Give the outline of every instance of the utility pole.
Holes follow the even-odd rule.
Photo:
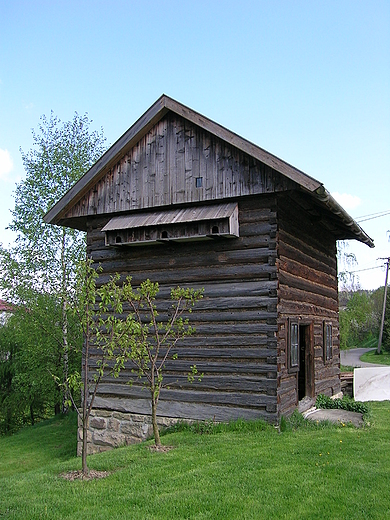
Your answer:
[[[377,353],[380,354],[381,352],[381,348],[383,332],[385,315],[386,305],[387,294],[388,278],[389,269],[390,257],[386,258],[379,258],[382,260],[386,260],[386,274],[385,279],[384,296],[383,307],[381,323],[379,338],[378,343]]]

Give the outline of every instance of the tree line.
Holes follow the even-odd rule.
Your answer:
[[[348,291],[346,290],[340,292],[339,297],[340,315],[339,313],[340,325],[340,349],[364,347],[376,347],[378,343],[379,332],[383,307],[384,291],[384,286],[373,291],[361,290]],[[386,310],[383,333],[382,348],[386,352],[390,352],[390,293],[387,294]]]

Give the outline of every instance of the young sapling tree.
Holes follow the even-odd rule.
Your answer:
[[[89,473],[87,462],[87,436],[90,417],[98,387],[104,375],[110,373],[117,377],[124,362],[124,358],[116,359],[116,352],[124,350],[123,345],[128,343],[129,336],[132,332],[132,324],[117,317],[123,313],[123,289],[118,285],[119,275],[113,276],[110,281],[98,288],[96,284],[99,269],[95,269],[92,265],[92,261],[88,260],[80,264],[78,273],[77,300],[72,307],[79,319],[84,335],[84,346],[82,354],[82,374],[76,372],[68,376],[65,383],[72,403],[78,414],[82,427],[82,473],[85,478]],[[82,388],[82,405],[79,409],[75,404],[74,394]]]
[[[203,297],[203,289],[183,288],[178,287],[171,290],[172,309],[165,320],[160,320],[156,305],[156,298],[159,291],[159,284],[152,282],[148,279],[142,283],[139,288],[133,289],[131,282],[131,277],[128,277],[122,287],[123,299],[129,306],[131,311],[126,319],[126,341],[121,341],[122,344],[120,354],[117,358],[117,363],[122,368],[127,360],[131,360],[139,377],[143,378],[150,393],[153,431],[156,446],[162,446],[157,421],[157,409],[161,390],[164,386],[164,368],[166,360],[170,357],[176,360],[177,354],[171,352],[179,341],[192,334],[195,330],[189,323],[188,315],[197,301]],[[196,376],[200,381],[202,375],[198,374],[195,364],[188,375],[189,382],[193,382]]]

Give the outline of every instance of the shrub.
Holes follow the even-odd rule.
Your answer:
[[[368,415],[370,412],[370,406],[366,403],[360,402],[353,399],[346,395],[341,399],[333,399],[323,394],[319,394],[316,400],[316,407],[324,409],[341,409],[361,413],[364,415]]]

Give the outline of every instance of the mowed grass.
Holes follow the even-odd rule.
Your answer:
[[[382,350],[380,355],[376,354],[376,349],[374,349],[362,355],[360,358],[361,361],[366,362],[380,364],[386,365],[390,365],[390,353],[386,352]]]
[[[76,421],[74,415],[61,420],[55,419],[20,432],[12,437],[0,438],[0,518],[105,519],[239,519],[390,519],[390,402],[373,403],[370,426],[363,428],[305,425],[279,433],[273,426],[260,423],[238,423],[217,433],[201,434],[185,431],[163,435],[163,443],[176,447],[167,453],[150,452],[144,444],[122,448],[89,457],[90,468],[112,472],[106,479],[68,482],[60,477],[61,472],[80,468],[81,460],[75,457]]]

